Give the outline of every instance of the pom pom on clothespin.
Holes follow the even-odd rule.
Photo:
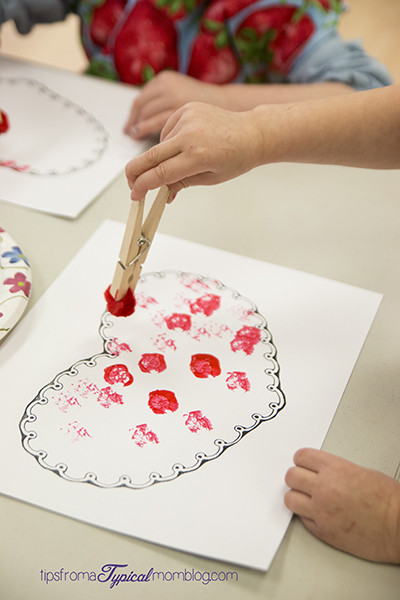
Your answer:
[[[113,316],[120,317],[126,317],[132,315],[135,310],[136,302],[135,296],[129,287],[124,297],[120,300],[116,300],[112,295],[110,289],[111,285],[104,291],[104,296],[106,300],[107,305],[107,309]]]

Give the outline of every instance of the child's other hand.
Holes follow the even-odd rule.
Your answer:
[[[178,110],[169,118],[161,133],[161,142],[128,163],[126,172],[132,200],[139,200],[145,196],[148,190],[154,189],[167,184],[173,196],[183,188],[195,185],[210,185],[226,181],[252,169],[259,164],[260,150],[263,140],[253,112],[233,112],[201,103],[189,103]]]
[[[400,484],[388,476],[376,471],[359,466],[344,459],[322,451],[304,448],[298,451],[294,457],[295,466],[288,470],[285,480],[290,489],[285,496],[285,503],[288,508],[298,515],[306,527],[320,539],[335,547],[362,558],[378,562],[386,562],[400,564]]]
[[[171,71],[162,71],[144,86],[140,94],[133,103],[130,114],[124,128],[126,134],[135,139],[141,139],[152,135],[159,134],[169,117],[179,108],[188,102],[197,101],[223,106],[224,87],[199,81],[189,76]]]

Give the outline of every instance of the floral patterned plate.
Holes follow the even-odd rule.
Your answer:
[[[8,333],[21,317],[27,305],[31,288],[31,272],[28,261],[21,249],[7,232],[0,225],[0,340]]]

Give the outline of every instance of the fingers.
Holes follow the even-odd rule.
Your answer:
[[[131,190],[131,200],[139,200],[144,197],[149,190],[152,190],[167,184],[172,194],[175,194],[184,188],[195,185],[208,185],[213,182],[215,174],[209,171],[201,171],[197,163],[183,153],[179,153],[162,161],[156,161],[155,166],[142,171],[133,180],[128,165],[127,170],[128,183]],[[155,148],[162,146],[161,144]]]
[[[311,497],[295,490],[289,490],[284,497],[284,502],[286,506],[289,510],[303,518],[309,519],[313,519],[313,507]]]
[[[295,453],[293,460],[295,465],[317,472],[324,466],[326,465],[329,460],[330,454],[320,450],[309,448],[302,448]]]
[[[150,149],[136,157],[127,164],[125,171],[129,186],[132,187],[137,177],[154,168],[165,161],[172,158],[180,153],[180,148],[175,138],[173,138],[151,147]]]
[[[287,485],[291,488],[311,496],[313,489],[317,476],[316,472],[300,467],[291,467],[287,472],[285,477],[285,481]]]
[[[176,90],[176,73],[172,73],[162,72],[144,86],[141,91],[139,96],[133,102],[128,118],[124,127],[124,133],[136,139],[153,133],[159,132],[170,114],[181,104],[177,102],[173,92]],[[146,129],[147,133],[142,123],[161,114],[165,112],[164,119],[161,125],[154,126],[152,130]],[[160,123],[162,118],[159,118]]]
[[[142,139],[160,133],[166,122],[172,113],[170,110],[168,110],[157,114],[145,120],[141,120],[131,127],[126,133],[131,137],[136,140]]]

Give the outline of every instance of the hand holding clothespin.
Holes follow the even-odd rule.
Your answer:
[[[132,201],[118,260],[112,282],[105,292],[108,311],[115,316],[130,316],[134,311],[136,302],[134,296],[134,291],[141,274],[141,270],[161,219],[166,204],[170,197],[170,192],[167,186],[162,186],[157,195],[144,222],[143,218],[145,198],[140,201]]]

